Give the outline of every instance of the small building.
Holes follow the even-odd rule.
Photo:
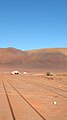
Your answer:
[[[27,72],[25,71],[22,73],[25,75],[27,75]]]
[[[20,74],[20,72],[16,70],[17,71],[13,71],[9,74],[13,75],[16,74]]]

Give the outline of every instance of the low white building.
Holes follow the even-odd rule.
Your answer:
[[[22,73],[25,75],[27,75],[27,72],[25,71]]]
[[[16,70],[17,71],[13,71],[9,74],[13,75],[16,74],[20,74],[20,72]]]

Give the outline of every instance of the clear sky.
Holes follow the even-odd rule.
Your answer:
[[[33,49],[46,48],[54,48],[60,47],[67,48],[67,0],[0,0],[0,48],[5,47],[12,47],[19,48],[23,50]]]

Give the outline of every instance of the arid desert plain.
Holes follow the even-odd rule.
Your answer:
[[[65,49],[46,49],[23,51],[13,48],[1,48],[0,51],[0,120],[67,120],[67,48]],[[20,74],[13,74],[13,71],[17,72],[18,70]],[[50,73],[50,75],[48,74],[46,73]]]
[[[0,120],[67,120],[67,74],[61,74],[55,73],[54,76],[48,76],[47,78],[46,74],[42,72],[40,73],[31,72],[31,73],[24,74],[22,73],[19,75],[12,75],[9,73],[1,73],[0,76]]]

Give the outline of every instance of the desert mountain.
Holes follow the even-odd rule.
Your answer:
[[[18,49],[12,48],[0,48],[0,70],[15,69],[13,68],[20,69],[51,69],[56,70],[67,71],[67,48],[59,48],[45,49],[41,49],[33,50],[23,51]]]

